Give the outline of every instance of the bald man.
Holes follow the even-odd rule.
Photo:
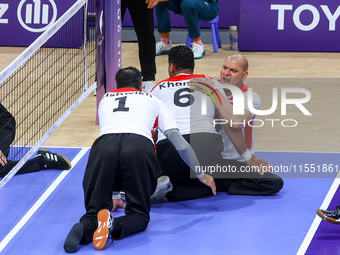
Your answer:
[[[221,155],[223,159],[232,162],[244,163],[246,166],[242,167],[242,171],[236,171],[225,176],[231,180],[227,193],[235,195],[271,195],[280,191],[283,186],[283,180],[278,176],[270,173],[271,169],[271,164],[255,156],[254,157],[253,126],[253,122],[257,116],[249,110],[248,103],[248,96],[252,96],[252,102],[255,109],[260,109],[261,101],[259,96],[253,91],[250,95],[247,87],[244,82],[248,75],[248,61],[242,54],[234,54],[227,57],[222,66],[220,74],[221,84],[229,87],[219,88],[209,79],[192,79],[189,84],[192,89],[198,89],[203,93],[209,92],[208,94],[214,98],[218,114],[219,120],[213,125],[220,129],[219,133],[222,137],[223,143],[223,147]],[[233,104],[234,96],[231,91],[232,86],[238,87],[243,94],[244,98],[244,109],[243,114],[234,115],[232,110],[228,105]],[[217,186],[220,186],[219,180],[215,180]],[[234,121],[236,116],[239,121]],[[223,125],[217,124],[222,122]]]
[[[243,117],[244,121],[244,125],[240,125],[232,127],[229,127],[229,136],[224,127],[220,131],[223,140],[224,148],[222,154],[223,159],[234,160],[244,162],[247,157],[246,153],[251,157],[255,151],[253,137],[254,128],[252,124],[256,117],[257,116],[250,111],[248,105],[248,86],[243,83],[248,76],[248,60],[241,54],[232,54],[226,58],[220,73],[221,83],[233,85],[239,88],[242,92],[244,96],[244,113]],[[254,175],[251,179],[244,182],[239,181],[231,186],[228,192],[230,194],[240,194],[240,190],[244,195],[267,195],[277,193],[283,186],[283,180],[278,176],[270,173],[266,173],[260,178],[252,173],[249,177]],[[235,129],[241,129],[247,146],[246,151],[241,154],[230,140],[233,139],[232,135]],[[261,105],[261,100],[259,96],[256,92],[252,91],[252,101],[255,109],[259,110]],[[229,102],[233,103],[233,96],[230,90],[224,89]],[[258,188],[259,193],[255,194],[254,191]],[[246,163],[249,165],[256,165],[256,163]],[[256,156],[249,159],[257,160]]]

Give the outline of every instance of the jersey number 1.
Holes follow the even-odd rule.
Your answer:
[[[119,101],[118,106],[118,107],[113,109],[113,112],[121,111],[125,112],[129,111],[129,107],[125,107],[127,96],[123,97],[120,97],[115,99],[115,101]]]

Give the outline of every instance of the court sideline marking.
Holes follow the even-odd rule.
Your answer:
[[[90,148],[82,148],[81,150],[72,161],[71,163],[72,167],[70,170],[64,170],[54,181],[46,190],[30,209],[28,211],[16,225],[7,235],[1,242],[0,245],[0,253],[27,222],[46,200],[58,186],[62,181],[70,172],[73,168],[76,165],[89,149]]]
[[[316,215],[313,222],[306,235],[297,253],[297,255],[304,255],[306,252],[318,228],[322,220],[319,216]],[[339,186],[340,182],[340,172],[335,178],[321,206],[319,207],[322,208],[327,209],[333,198]]]

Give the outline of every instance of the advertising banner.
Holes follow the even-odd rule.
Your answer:
[[[250,51],[307,51],[336,52],[340,52],[340,5],[338,1],[328,0],[321,1],[315,0],[300,1],[284,0],[271,1],[263,0],[254,1],[252,0],[240,0],[240,7],[239,46],[239,50]]]
[[[0,29],[1,33],[0,42],[0,46],[28,46],[40,35],[72,6],[77,0],[0,0]],[[80,29],[77,38],[79,33],[79,43],[76,45],[61,45],[65,47],[76,47],[81,45],[83,39],[83,35]],[[73,18],[82,19],[81,15],[77,15]],[[68,33],[66,28],[63,33]],[[62,37],[62,34],[58,35]]]

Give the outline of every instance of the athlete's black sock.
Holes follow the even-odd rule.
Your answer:
[[[67,237],[64,243],[64,250],[69,253],[73,253],[77,251],[78,249],[79,244],[82,238],[84,230],[84,225],[80,223],[76,223],[72,228]]]

